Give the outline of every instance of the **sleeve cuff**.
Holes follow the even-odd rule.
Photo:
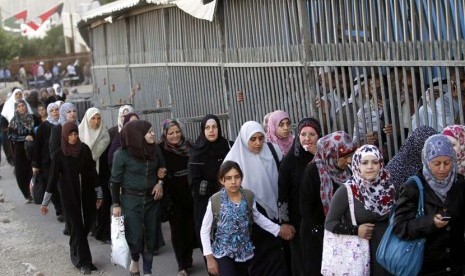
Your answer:
[[[42,206],[48,206],[50,202],[52,195],[52,193],[46,192],[45,191],[44,197],[42,202]]]

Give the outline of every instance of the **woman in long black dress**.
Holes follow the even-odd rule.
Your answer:
[[[23,100],[18,100],[15,105],[15,116],[11,119],[8,130],[8,139],[11,140],[14,146],[15,170],[15,174],[18,185],[27,203],[31,203],[32,199],[29,188],[29,184],[32,176],[32,168],[31,163],[26,154],[25,147],[25,142],[28,141],[32,142],[34,139],[34,119],[33,115],[28,113],[26,102]]]
[[[82,274],[90,274],[92,270],[98,270],[92,263],[92,258],[87,238],[91,226],[95,217],[96,209],[99,209],[102,202],[102,190],[99,184],[94,160],[92,158],[92,154],[88,146],[80,142],[78,134],[78,126],[72,122],[68,122],[63,125],[61,139],[61,147],[53,153],[49,180],[41,209],[42,214],[47,214],[48,210],[48,205],[58,179],[61,175],[61,180],[59,185],[63,186],[59,190],[63,205],[66,214],[65,218],[69,226],[70,236],[70,255],[72,263],[76,268],[80,269]]]
[[[193,211],[193,204],[187,177],[187,169],[190,152],[192,145],[184,136],[179,123],[175,120],[167,119],[163,124],[163,132],[161,141],[159,145],[164,157],[167,170],[167,176],[165,179],[165,187],[166,191],[172,199],[173,203],[172,210],[172,215],[169,220],[171,232],[171,238],[178,266],[178,276],[186,276],[188,269],[192,267],[192,256],[193,250],[196,246]]]

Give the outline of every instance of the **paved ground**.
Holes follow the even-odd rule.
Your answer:
[[[79,271],[74,269],[69,259],[68,237],[62,234],[64,224],[57,222],[52,206],[47,216],[41,216],[39,209],[39,205],[25,204],[13,174],[13,168],[3,161],[0,168],[0,213],[0,275],[79,275]],[[99,270],[91,274],[104,275],[128,275],[127,271],[110,263],[110,255],[111,247],[107,244],[101,244],[92,237],[88,237],[94,262]],[[153,275],[177,275],[177,266],[171,244],[168,223],[163,223],[163,230],[166,246],[161,249],[159,255],[154,257],[154,266]],[[194,267],[190,275],[206,275],[200,251],[196,248],[194,256]],[[1,199],[4,195],[4,203]]]

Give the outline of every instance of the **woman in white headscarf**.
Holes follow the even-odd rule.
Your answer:
[[[268,218],[276,222],[278,218],[278,210],[277,206],[278,192],[278,165],[283,156],[278,146],[271,143],[265,144],[265,133],[262,125],[253,121],[249,121],[244,123],[234,144],[227,156],[225,157],[225,161],[230,160],[237,162],[243,170],[244,175],[243,184],[243,188],[249,189],[254,192],[258,210]],[[255,247],[254,258],[249,268],[249,275],[288,275],[283,255],[281,251],[281,243],[280,239],[273,236],[256,225],[253,225],[252,240]]]
[[[15,105],[16,101],[21,100],[22,100],[26,101],[25,97],[24,98],[23,91],[19,88],[15,88],[10,96],[5,103],[1,113],[2,116],[6,118],[9,123],[11,120],[15,115],[15,110],[16,112]],[[26,102],[27,110],[29,114],[33,114],[32,110],[28,103]]]
[[[111,198],[110,190],[108,188],[108,183],[111,173],[107,160],[108,151],[110,143],[110,137],[106,128],[102,121],[101,112],[98,108],[92,107],[87,110],[83,119],[79,127],[79,137],[82,142],[89,146],[91,150],[93,160],[96,162],[96,168],[98,173],[99,183],[102,187],[103,195],[103,202],[101,207],[97,212],[97,222],[94,229],[92,231],[96,239],[107,244],[111,239],[111,230],[110,226],[111,222],[110,210]]]

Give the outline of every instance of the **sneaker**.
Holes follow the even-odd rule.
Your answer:
[[[186,270],[180,270],[177,274],[177,276],[188,276],[188,274]]]
[[[91,270],[89,266],[85,265],[81,267],[80,270],[81,274],[91,274]]]
[[[28,197],[25,202],[25,204],[29,204],[34,202],[33,201],[32,197]]]

